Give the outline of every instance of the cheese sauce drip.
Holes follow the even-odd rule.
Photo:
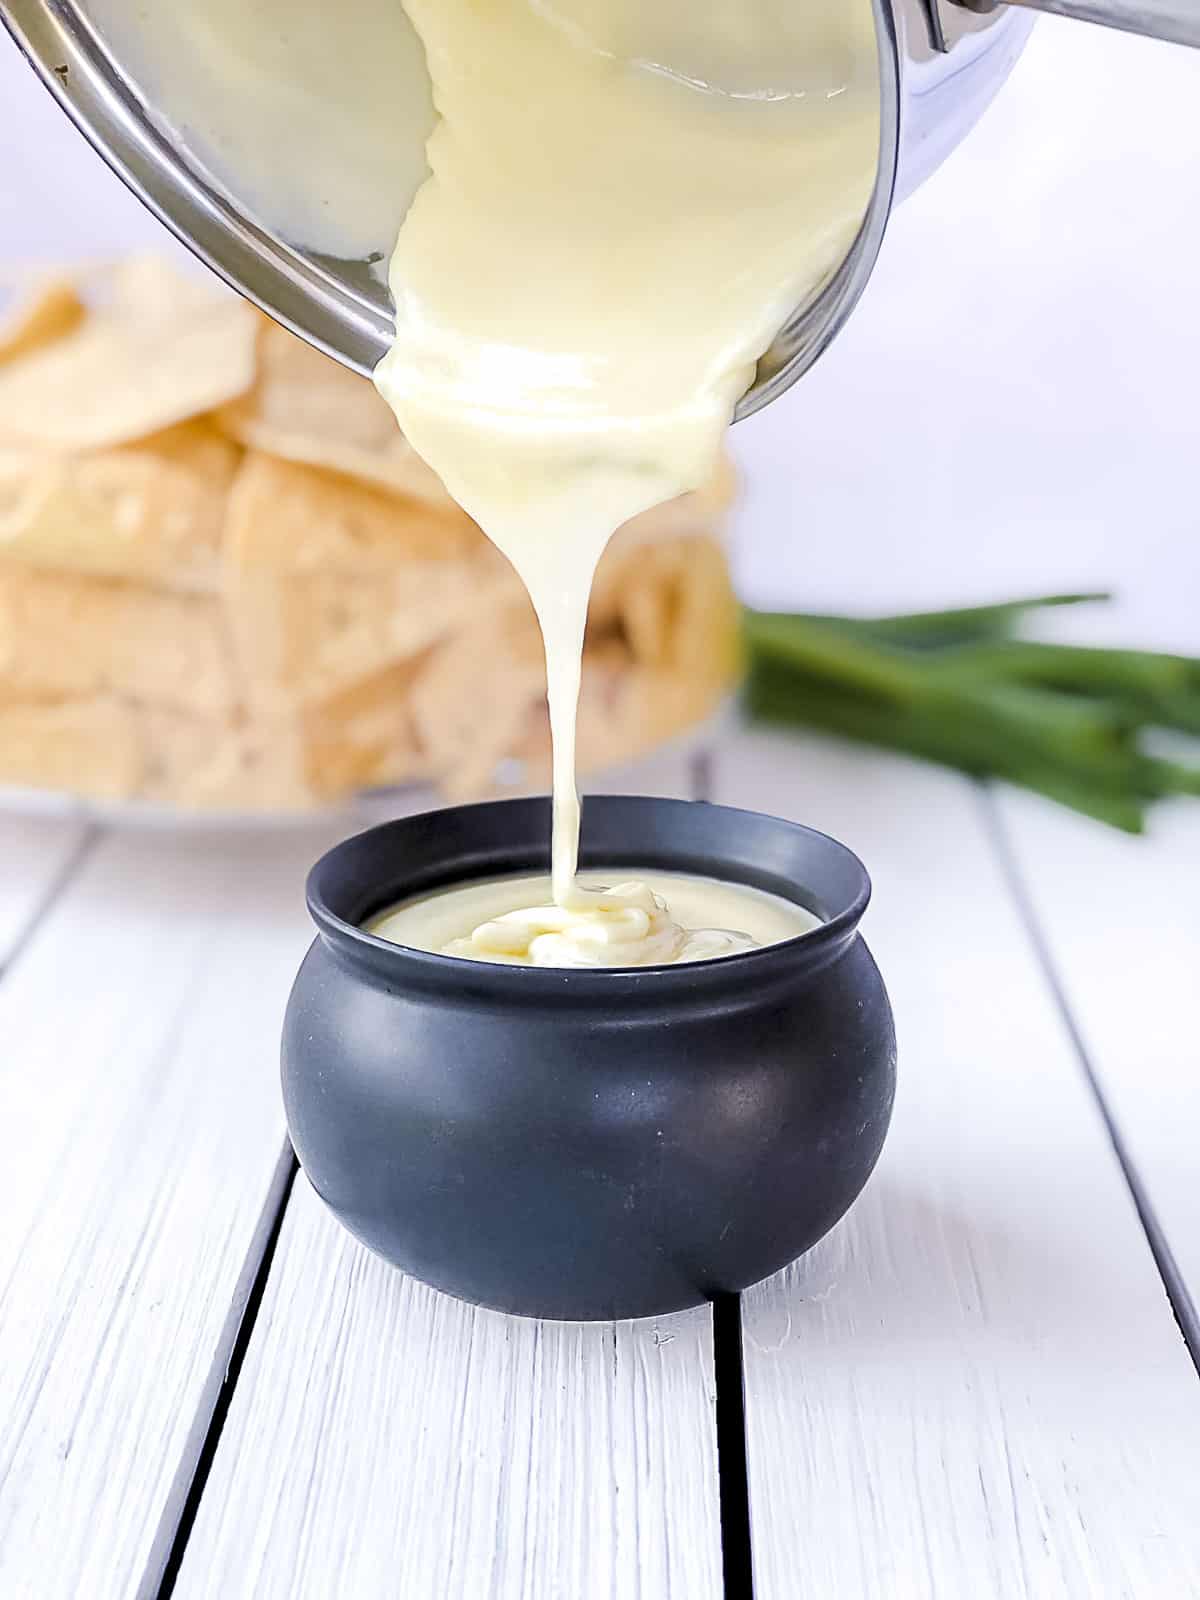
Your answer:
[[[797,905],[760,891],[707,879],[660,873],[647,882],[639,879],[609,884],[591,873],[575,881],[569,908],[548,903],[549,881],[537,878],[498,880],[448,889],[392,909],[368,923],[368,930],[400,944],[491,963],[562,968],[626,968],[713,960],[791,938],[817,925],[817,919]]]
[[[527,586],[543,630],[553,746],[553,902],[559,914],[490,923],[484,940],[513,941],[533,960],[549,949],[557,961],[674,937],[668,915],[634,885],[608,891],[616,900],[579,905],[575,885],[580,813],[575,781],[575,719],[587,602],[596,564],[612,532],[630,517],[709,479],[734,407],[778,328],[845,258],[870,198],[878,149],[878,56],[870,0],[462,0],[406,0],[405,8],[425,49],[437,119],[426,150],[430,172],[402,224],[390,271],[397,335],[375,378],[410,440],[509,559]]]

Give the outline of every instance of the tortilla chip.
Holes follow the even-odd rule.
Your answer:
[[[229,301],[231,294],[214,275],[193,261],[196,270],[189,270],[171,262],[155,252],[139,252],[111,264],[96,276],[102,290],[101,303],[114,315],[133,324],[172,326],[194,315],[205,315],[215,304]],[[235,295],[232,303],[243,304]]]
[[[60,792],[97,800],[139,801],[190,810],[289,810],[310,808],[321,802],[305,782],[299,740],[274,730],[270,736],[221,721],[147,707],[108,694],[59,700],[0,701],[0,783]]]
[[[691,536],[615,548],[610,552],[613,599],[607,623],[592,621],[585,648],[577,734],[579,772],[596,771],[627,762],[711,715],[733,684],[737,659],[738,613],[721,547],[716,539]],[[549,779],[551,750],[541,640],[528,600],[521,599],[458,632],[434,650],[411,690],[416,734],[444,793],[455,800],[543,785]],[[511,784],[503,767],[512,761]]]
[[[135,722],[127,709],[106,697],[64,701],[12,700],[0,695],[0,784],[87,795],[105,799],[126,799],[137,793],[142,777],[142,758]]]
[[[726,692],[741,671],[741,612],[723,549],[716,540],[692,541],[674,591],[674,626],[663,664],[688,681],[711,684]]]
[[[171,311],[163,293],[164,275],[156,275],[157,288],[140,303],[124,297],[87,318],[65,336],[0,369],[0,443],[49,452],[100,449],[142,439],[222,405],[248,390],[254,378],[256,317],[249,306],[233,295],[201,296],[193,284],[180,282],[177,313]]]
[[[412,686],[410,699],[416,736],[428,764],[444,793],[451,798],[471,797],[489,791],[498,762],[512,752],[536,707],[545,705],[545,668],[538,629],[527,601],[523,606],[509,606],[454,634],[431,652]]]
[[[710,480],[700,488],[653,507],[624,524],[614,537],[614,541],[629,550],[641,543],[715,532],[723,521],[735,497],[738,479],[729,460],[721,456]]]
[[[654,507],[625,523],[614,535],[599,564],[589,603],[589,620],[596,625],[611,624],[615,619],[622,589],[630,573],[638,571],[642,551],[665,543],[679,547],[679,541],[719,535],[737,482],[729,463],[722,459],[711,481],[699,490]]]
[[[242,528],[241,538],[233,540],[235,554],[256,564],[290,572],[344,571],[381,574],[408,560],[458,560],[492,549],[471,520],[453,504],[442,510],[403,504],[374,488],[337,473],[295,464],[253,451],[246,455],[236,481],[231,517]]]
[[[147,768],[141,786],[143,797],[192,809],[303,809],[329,804],[361,790],[412,780],[423,775],[406,696],[415,668],[410,663],[384,672],[297,716],[229,722],[143,707],[137,709]]]
[[[408,782],[427,776],[427,763],[419,748],[408,693],[419,670],[419,661],[406,661],[362,681],[304,714],[300,722],[306,777],[318,794],[331,798],[361,790]]]
[[[625,764],[712,715],[732,688],[737,672],[739,615],[721,546],[715,539],[692,536],[627,548],[614,547],[607,556],[612,599],[606,624],[592,617],[585,649],[577,729],[577,769],[582,774]],[[525,706],[517,732],[505,721],[505,748],[478,740],[473,753],[448,752],[453,765],[446,787],[458,798],[544,786],[550,776],[551,744],[546,701],[521,686]],[[455,701],[465,697],[471,657],[463,644],[457,678],[441,685],[438,711],[446,728],[454,729]],[[505,781],[504,759],[512,760],[512,782]],[[423,729],[427,719],[417,707],[418,726]],[[502,674],[496,693],[512,680]],[[488,645],[485,659],[491,660],[494,646]]]
[[[634,662],[707,679],[728,680],[736,670],[739,614],[723,551],[717,539],[693,536],[666,540],[633,550],[615,545],[606,553],[597,585],[597,600],[588,617],[592,637],[614,630],[627,642]]]
[[[321,802],[304,781],[298,740],[277,734],[266,738],[257,730],[139,705],[111,695],[51,702],[0,703],[0,782],[65,792],[90,799],[136,801],[194,811],[248,811],[309,809]]]
[[[0,378],[0,779],[110,797],[136,797],[193,810],[312,808],[359,789],[437,776],[450,796],[491,792],[508,757],[530,776],[548,773],[549,745],[541,635],[516,575],[408,446],[374,388],[242,305],[142,257],[102,273],[100,308],[89,315],[66,280],[54,280],[9,329]],[[626,760],[706,714],[724,692],[734,655],[736,611],[715,529],[732,495],[732,474],[724,464],[709,487],[637,517],[619,532],[601,567],[589,624],[580,712],[580,769]],[[270,450],[240,458],[239,441]]]
[[[619,631],[628,644],[633,659],[648,665],[663,665],[672,649],[678,588],[688,557],[702,545],[699,539],[675,540],[633,553],[614,550],[606,578],[610,591],[607,605],[598,608],[608,625]],[[590,621],[595,629],[598,621],[593,613]]]
[[[719,708],[729,687],[712,681],[690,681],[673,672],[602,658],[585,659],[577,726],[577,771],[580,777],[623,766],[700,724]],[[548,720],[544,706],[531,707],[519,739],[510,747],[515,782],[500,784],[505,769],[499,763],[489,776],[486,785],[471,791],[471,798],[503,788],[508,793],[548,788],[551,770],[551,745]]]
[[[252,454],[241,467],[231,499],[227,537],[227,592],[233,636],[251,704],[262,713],[277,714],[318,703],[389,666],[418,655],[488,601],[491,585],[510,581],[475,526],[457,510],[447,516],[407,503],[341,476]]]
[[[0,454],[0,561],[44,569],[150,582],[184,590],[213,591],[219,587],[221,546],[228,495],[241,452],[205,422],[188,422],[132,445],[88,455],[49,458],[12,453]]]
[[[48,277],[33,282],[19,294],[16,302],[0,321],[0,364],[15,360],[63,337],[79,325],[86,313],[86,308],[73,283],[65,277]]]
[[[84,697],[109,693],[201,714],[228,715],[238,702],[219,601],[205,597],[172,594],[111,580],[60,576],[10,569],[0,571],[0,691],[31,697]]]
[[[56,791],[94,799],[138,801],[192,811],[290,811],[314,809],[359,787],[358,773],[378,771],[378,749],[356,767],[344,762],[327,773],[334,782],[321,782],[323,748],[316,753],[310,734],[298,724],[241,724],[140,705],[113,695],[57,700],[5,700],[0,696],[0,783]]]
[[[143,766],[137,798],[187,811],[292,811],[312,809],[321,803],[305,778],[302,743],[295,729],[233,724],[218,719],[193,717],[163,708],[133,707]]]
[[[149,708],[138,708],[147,766],[141,792],[147,798],[191,809],[306,809],[330,804],[365,789],[410,781],[422,775],[406,693],[415,668],[410,664],[388,670],[295,717],[256,719],[232,723]]]
[[[258,378],[249,393],[218,412],[217,423],[240,443],[297,463],[338,471],[398,494],[439,507],[454,505],[441,481],[405,440],[392,413],[369,380],[349,370],[268,319],[262,317],[258,339]]]

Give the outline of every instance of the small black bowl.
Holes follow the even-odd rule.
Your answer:
[[[382,1256],[428,1284],[472,1302],[530,1316],[585,1320],[662,1314],[756,1282],[811,1247],[851,1205],[874,1167],[890,1120],[895,1080],[895,1034],[885,986],[857,930],[871,890],[863,864],[832,838],[788,822],[701,802],[594,796],[585,806],[580,865],[642,867],[703,874],[765,889],[798,902],[824,919],[821,926],[782,944],[700,964],[610,971],[538,969],[471,962],[408,949],[362,931],[360,923],[397,900],[474,878],[546,869],[549,802],[523,799],[445,810],[384,824],[338,845],[315,865],[308,882],[308,906],[320,930],[293,987],[283,1031],[282,1080],[290,1138],[313,1186],[349,1230]]]

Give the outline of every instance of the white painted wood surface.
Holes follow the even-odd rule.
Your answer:
[[[892,987],[901,1039],[901,1090],[895,1127],[877,1177],[847,1221],[801,1265],[751,1293],[745,1307],[748,1428],[759,1597],[1183,1597],[1200,1592],[1200,1395],[1106,1136],[999,866],[978,792],[945,774],[815,741],[737,734],[716,752],[716,797],[795,815],[833,830],[863,852],[877,883],[866,931]],[[285,986],[308,934],[298,889],[321,836],[176,838],[142,834],[98,837],[0,985],[0,1118],[15,1129],[0,1242],[0,1593],[35,1599],[145,1592],[168,1550],[273,1206],[280,1135],[274,1053]],[[179,1576],[178,1595],[533,1600],[721,1594],[710,1316],[598,1327],[542,1325],[470,1310],[388,1270],[340,1231],[301,1180],[290,1203],[266,1292]],[[1106,872],[1120,901],[1152,863],[1020,796],[1004,803],[1019,851],[1051,909]],[[1143,912],[1165,913],[1191,839],[1168,817]],[[691,758],[675,752],[604,787],[687,791]],[[23,862],[34,900],[70,858],[70,837],[49,832]],[[1193,925],[1162,922],[1172,984],[1189,976]],[[1107,1033],[1088,957],[1080,963],[1083,1029]],[[1163,1149],[1161,1125],[1136,1150],[1152,1178]],[[1170,1191],[1187,1203],[1182,1163]],[[1183,1096],[1161,1116],[1191,1114]]]
[[[1200,1305],[1200,806],[1186,800],[1155,810],[1147,837],[1130,838],[1007,789],[997,795],[999,814],[1032,909],[1094,1072],[1195,1306]]]
[[[0,986],[0,1125],[5,1131],[4,1194],[0,1229],[0,1593],[15,1600],[101,1600],[133,1594],[155,1577],[169,1543],[220,1383],[279,1176],[283,1131],[277,1082],[277,1039],[287,985],[308,936],[301,895],[303,871],[319,844],[313,836],[173,836],[137,831],[98,840]],[[43,864],[52,874],[61,853],[49,833]]]
[[[873,874],[876,897],[864,930],[892,990],[900,1044],[900,1088],[893,1128],[878,1171],[851,1215],[803,1262],[752,1291],[743,1300],[748,1438],[758,1600],[921,1600],[933,1596],[1033,1600],[1182,1598],[1200,1593],[1200,1391],[1108,1139],[996,860],[979,793],[963,780],[926,768],[818,742],[747,735],[721,753],[717,795],[826,827],[860,851]]]
[[[81,823],[0,814],[0,971],[33,929],[90,838],[89,830]]]
[[[175,1591],[180,1600],[319,1600],[400,1596],[426,1600],[716,1600],[721,1593],[710,1315],[706,1309],[639,1323],[574,1325],[517,1319],[473,1309],[424,1287],[385,1265],[344,1233],[301,1178],[287,1214],[268,1288]]]

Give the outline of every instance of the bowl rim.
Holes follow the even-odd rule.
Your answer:
[[[605,794],[586,799],[580,857],[584,868],[604,867],[603,854],[615,866],[696,873],[780,895],[821,918],[817,925],[779,943],[698,962],[611,968],[552,968],[493,963],[417,949],[368,932],[361,924],[389,906],[439,887],[543,869],[549,840],[549,798],[495,800],[419,813],[373,826],[336,844],[313,865],[306,883],[306,902],[321,941],[340,959],[390,981],[449,990],[464,1003],[483,998],[557,997],[584,1000],[695,995],[699,985],[759,987],[756,980],[790,979],[828,963],[855,935],[871,896],[871,881],[861,859],[842,842],[804,824],[758,812],[701,801]],[[736,839],[751,826],[839,868],[850,889],[836,905],[821,900],[811,887],[774,868],[736,870],[735,853],[714,851],[712,861],[650,859],[631,835],[624,846],[599,849],[593,836],[599,825],[639,819],[702,821]],[[356,866],[383,851],[420,848],[440,831],[448,842],[490,825],[495,844],[448,858],[446,870],[433,859],[420,883],[387,882],[387,875],[352,915],[334,908]]]

